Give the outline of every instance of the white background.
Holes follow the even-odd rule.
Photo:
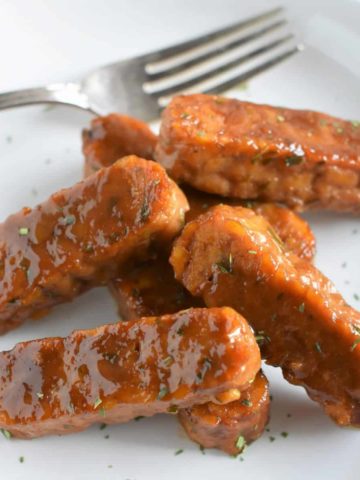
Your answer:
[[[207,451],[205,456],[184,435],[173,417],[162,416],[100,430],[97,425],[86,432],[66,437],[52,437],[30,441],[0,439],[1,478],[37,480],[78,479],[160,480],[177,479],[300,479],[359,479],[360,432],[337,428],[302,391],[285,383],[279,371],[265,368],[272,384],[273,402],[270,432],[246,451],[241,462],[219,452]],[[96,66],[172,44],[278,4],[270,1],[217,0],[122,0],[87,1],[83,0],[0,0],[0,91],[77,78]],[[292,21],[291,28],[308,47],[296,57],[249,82],[245,90],[235,89],[231,94],[245,99],[297,107],[316,109],[348,118],[359,119],[360,115],[360,21],[359,2],[337,1],[310,2],[288,1],[288,17]],[[31,107],[0,113],[0,219],[25,205],[34,205],[61,187],[70,185],[81,178],[82,160],[80,149],[80,131],[91,119],[88,114],[65,108]],[[359,261],[360,221],[349,216],[312,213],[307,215],[318,238],[317,265],[332,278],[350,303],[358,307],[354,294],[360,294]],[[59,307],[47,318],[26,325],[0,339],[0,350],[11,348],[18,341],[50,335],[65,335],[75,328],[85,328],[116,320],[115,307],[106,290],[93,290],[69,305]],[[175,457],[174,451],[184,448],[184,454]],[[286,440],[279,434],[283,431],[290,432]],[[19,462],[20,455],[25,457],[24,463]],[[270,443],[269,434],[277,439]]]

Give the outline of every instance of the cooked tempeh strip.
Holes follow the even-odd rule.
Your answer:
[[[155,153],[155,159],[165,166],[175,180],[185,182],[200,190],[232,197],[284,203],[293,208],[301,210],[311,207],[342,211],[360,212],[360,123],[347,121],[316,112],[295,110],[251,103],[209,95],[191,95],[175,97],[163,113],[160,136]]]
[[[260,436],[263,432],[269,417],[269,394],[268,383],[265,375],[259,372],[252,383],[244,390],[233,389],[218,396],[217,400],[226,405],[210,402],[201,406],[189,407],[185,410],[179,409],[179,418],[190,438],[208,448],[216,447],[230,454],[239,453],[245,445],[236,441],[242,436],[247,445]],[[174,274],[167,257],[161,257],[141,265],[118,278],[110,283],[112,292],[117,302],[120,314],[123,320],[133,320],[142,316],[159,315],[176,312],[192,306],[204,306],[202,300],[191,296],[181,284],[174,279]]]
[[[282,368],[284,376],[289,382],[305,387],[310,397],[320,403],[328,414],[340,425],[360,426],[360,314],[347,304],[328,279],[309,263],[286,251],[272,236],[268,222],[250,210],[239,207],[217,206],[187,225],[176,242],[170,260],[174,268],[176,276],[193,295],[200,296],[209,307],[225,305],[233,307],[244,316],[263,339],[262,352],[268,363]]]
[[[65,338],[51,338],[18,344],[12,351],[0,353],[0,427],[19,437],[31,438],[49,434],[63,434],[82,430],[95,422],[114,423],[126,422],[140,415],[150,416],[159,413],[206,402],[218,394],[233,387],[246,388],[258,372],[261,362],[259,349],[251,329],[243,318],[233,310],[228,308],[204,309],[187,309],[174,315],[144,318],[131,322],[121,322],[88,330],[78,331]]]
[[[156,245],[168,244],[181,228],[188,205],[184,195],[172,180],[168,178],[163,168],[153,162],[130,155],[70,188],[60,191],[33,209],[27,208],[7,219],[0,227],[0,334],[14,328],[29,316],[59,303],[68,301],[92,286],[102,284],[117,275],[119,267],[130,260],[149,257],[150,249]]]
[[[82,148],[85,159],[84,171],[85,177],[92,174],[101,168],[110,166],[117,160],[128,155],[135,155],[147,159],[153,159],[153,155],[157,139],[156,135],[150,130],[146,123],[134,118],[123,115],[113,113],[106,116],[94,118],[89,129],[84,129],[82,133]]]
[[[241,399],[224,404],[219,404],[212,402],[181,409],[178,415],[180,421],[190,438],[205,448],[218,448],[234,456],[242,451],[245,446],[260,437],[264,431],[269,418],[270,403],[269,386],[267,379],[264,374],[260,371],[249,388],[241,392]]]

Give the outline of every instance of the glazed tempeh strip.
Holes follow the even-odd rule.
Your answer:
[[[210,402],[179,410],[178,418],[190,438],[205,448],[218,448],[232,455],[238,454],[245,446],[259,438],[263,433],[269,418],[270,403],[269,386],[266,376],[260,371],[248,389],[242,391],[239,399],[225,404]]]
[[[165,166],[174,180],[186,182],[197,189],[230,197],[284,203],[293,208],[299,209],[316,208],[344,211],[360,212],[360,122],[346,121],[321,113],[261,105],[209,95],[191,95],[175,97],[163,113],[161,131],[154,158]]]
[[[245,320],[230,308],[210,309],[189,309],[170,316],[144,318],[131,322],[122,322],[90,330],[78,331],[65,338],[51,338],[18,344],[12,351],[0,353],[0,427],[19,437],[29,438],[49,434],[62,434],[82,430],[96,422],[113,423],[126,422],[140,415],[148,416],[206,402],[221,392],[234,387],[246,388],[258,372],[261,360],[259,350],[252,331]]]
[[[160,244],[167,244],[181,230],[188,205],[183,194],[173,181],[168,178],[163,168],[156,163],[131,156],[123,159],[70,188],[60,191],[33,209],[27,208],[7,219],[0,227],[0,333],[14,328],[31,315],[57,304],[68,301],[92,286],[102,284],[117,275],[119,267],[132,259],[148,257],[150,248]]]
[[[128,155],[135,155],[147,159],[153,159],[153,155],[157,139],[156,135],[150,130],[146,123],[134,118],[123,115],[113,113],[106,116],[96,118],[92,120],[91,125],[89,129],[84,129],[82,133],[82,149],[85,157],[84,172],[85,177],[92,174],[102,168],[110,166],[117,160]]]
[[[250,210],[239,207],[217,206],[187,225],[176,242],[171,257],[176,276],[193,295],[200,296],[208,307],[225,305],[230,306],[245,316],[251,325],[263,339],[262,352],[268,363],[282,368],[285,378],[291,383],[304,386],[311,398],[319,402],[333,419],[341,425],[360,426],[360,314],[347,304],[328,279],[309,263],[283,250],[282,245],[274,239],[267,221]]]

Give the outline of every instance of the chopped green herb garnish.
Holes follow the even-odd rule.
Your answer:
[[[168,413],[172,414],[176,414],[178,411],[178,407],[175,405],[171,405],[167,410]]]
[[[169,356],[165,358],[164,361],[165,366],[171,366],[174,361],[173,357],[171,356]]]
[[[104,439],[109,439],[110,437],[110,435],[108,434],[104,436]]]
[[[94,252],[94,248],[92,244],[88,243],[83,247],[83,251],[86,253],[92,253]]]
[[[282,432],[281,431],[281,436],[285,438],[287,438],[289,434],[287,433],[289,432],[284,432],[286,431]]]
[[[356,339],[353,344],[350,350],[353,351],[360,342],[360,337]]]
[[[355,300],[359,301],[360,299],[359,295],[356,293],[353,295]]]
[[[300,313],[304,313],[305,309],[305,304],[303,303],[301,303],[298,308],[298,309]]]
[[[0,429],[0,431],[5,438],[7,439],[11,439],[12,437],[12,433],[9,431],[5,429]]]
[[[248,250],[248,253],[252,255],[256,255],[257,253],[257,251],[253,250]]]
[[[275,437],[273,436],[269,436],[269,438],[270,442],[274,442],[275,441]]]
[[[165,387],[162,387],[159,391],[157,398],[159,400],[163,399],[169,392],[168,388],[164,386]]]
[[[189,113],[185,112],[184,112],[180,115],[182,119],[185,119],[189,117],[190,115]]]
[[[211,367],[211,365],[212,365],[210,360],[206,358],[203,363],[202,368],[201,366],[201,370],[197,375],[197,379],[200,381],[202,381],[206,373]]]
[[[284,247],[284,245],[282,241],[275,231],[274,232],[273,228],[269,227],[268,230],[268,231],[274,240],[280,247],[282,250]]]
[[[138,416],[133,419],[136,421],[140,421],[142,419],[146,417],[143,416]]]
[[[107,424],[103,423],[102,423],[99,428],[100,430],[104,430],[107,426]]]
[[[107,416],[106,415],[106,411],[104,407],[101,407],[99,410],[100,415],[103,417]]]
[[[246,81],[239,83],[235,88],[240,91],[244,91],[248,89],[249,85],[248,86],[248,82],[244,82]]]
[[[319,342],[316,342],[315,344],[315,348],[319,353],[323,353],[322,352],[321,346]]]
[[[43,399],[44,398],[44,394],[40,392],[36,393],[36,394],[39,399]]]
[[[355,128],[359,127],[360,126],[360,122],[358,121],[351,121],[352,126]]]
[[[231,274],[233,271],[233,258],[231,253],[230,253],[226,261],[220,262],[216,264],[216,265],[222,273],[229,274]]]
[[[251,400],[245,399],[241,401],[241,404],[248,407],[250,407],[254,404],[250,401]]]
[[[63,223],[66,225],[71,225],[75,223],[76,219],[77,218],[73,215],[66,215],[68,216],[64,217]]]
[[[149,217],[150,213],[150,209],[149,204],[145,201],[142,206],[140,211],[140,215],[141,221],[144,221]]]
[[[277,119],[278,122],[283,122],[285,121],[285,117],[282,115],[277,115],[276,119]]]
[[[270,342],[271,340],[269,336],[264,333],[266,332],[262,331],[259,331],[255,336],[255,338],[258,344],[261,345],[265,342],[271,343]]]
[[[236,448],[240,451],[242,451],[246,445],[246,441],[244,437],[241,434],[237,439],[235,443]]]
[[[328,124],[327,120],[326,120],[322,118],[319,120],[319,124],[322,126],[326,126]]]
[[[205,132],[201,130],[200,129],[197,133],[197,136],[200,137],[204,137],[205,136]]]
[[[19,458],[19,462],[22,463],[24,463],[25,459],[24,456],[20,456]]]
[[[96,409],[102,404],[102,400],[99,398],[97,398],[94,404],[94,409]]]
[[[20,227],[18,231],[19,235],[22,236],[26,236],[28,235],[30,230],[29,229],[28,227]]]
[[[301,164],[303,160],[303,157],[297,156],[290,156],[285,159],[285,165],[289,167]]]
[[[202,454],[205,455],[205,448],[201,445],[199,445],[199,448]]]
[[[183,449],[179,449],[173,454],[176,456],[182,454],[184,450]]]

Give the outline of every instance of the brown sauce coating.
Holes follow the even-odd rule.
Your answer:
[[[85,176],[101,168],[109,166],[124,155],[133,153],[145,158],[152,159],[157,138],[149,129],[145,123],[135,119],[117,114],[112,114],[104,117],[99,117],[92,121],[90,129],[83,131],[83,151],[85,158]],[[272,225],[274,229],[287,246],[289,250],[303,258],[313,260],[316,248],[315,238],[307,222],[290,210],[273,204],[265,204],[240,200],[233,198],[227,198],[202,192],[186,186],[183,188],[191,208],[186,217],[186,221],[192,220],[212,206],[222,203],[233,205],[245,206],[264,216]]]
[[[163,113],[160,135],[154,158],[161,163],[176,181],[183,181],[200,190],[231,197],[283,203],[299,210],[314,208],[356,212],[360,212],[360,125],[356,122],[346,121],[320,113],[267,106],[209,95],[190,95],[175,97]]]
[[[207,194],[186,186],[181,186],[189,202],[190,209],[186,214],[186,222],[192,221],[201,214],[205,213],[210,207],[222,204],[233,206],[241,206],[251,208],[256,214],[261,215],[271,224],[275,234],[281,239],[286,246],[287,250],[297,255],[301,258],[311,261],[314,259],[316,251],[316,239],[308,223],[301,217],[291,210],[282,206],[270,203],[263,203],[247,201],[231,198],[224,198],[217,195]]]
[[[153,162],[130,155],[72,187],[54,194],[45,202],[32,209],[26,208],[8,218],[0,227],[0,332],[3,333],[13,328],[30,316],[59,303],[69,301],[90,287],[105,283],[116,275],[120,266],[129,260],[149,257],[152,246],[168,243],[181,230],[188,205],[183,194],[173,181],[168,178],[163,168]]]
[[[131,322],[121,322],[88,330],[77,331],[65,338],[50,338],[21,343],[10,351],[0,353],[0,427],[19,437],[29,438],[50,434],[63,434],[81,430],[96,422],[113,423],[125,422],[139,415],[150,416],[154,414],[209,401],[214,395],[233,387],[246,388],[258,372],[261,362],[259,349],[252,331],[245,320],[233,310],[228,308],[212,309],[191,309],[172,315],[144,318]]]
[[[180,282],[175,280],[173,270],[169,263],[168,256],[164,255],[140,264],[135,267],[124,272],[117,278],[110,281],[109,288],[115,299],[118,307],[120,316],[125,320],[132,320],[145,316],[160,315],[168,313],[172,313],[192,307],[205,306],[201,299],[197,299],[190,295]]]
[[[92,120],[90,128],[83,130],[82,135],[83,153],[85,157],[85,163],[84,167],[85,177],[92,174],[101,168],[110,166],[117,160],[128,155],[135,155],[147,159],[152,159],[157,139],[156,135],[150,130],[146,123],[128,116],[113,113],[106,116],[96,118]]]
[[[170,260],[174,268],[176,276],[193,295],[201,297],[208,307],[225,305],[230,306],[246,317],[250,324],[263,338],[262,352],[268,363],[282,368],[284,376],[290,383],[303,386],[311,398],[319,402],[330,416],[340,425],[360,426],[360,314],[347,304],[328,279],[309,263],[290,253],[286,253],[281,245],[272,235],[267,221],[250,210],[239,207],[217,206],[187,225],[176,242]]]
[[[242,448],[238,448],[237,444],[241,447],[241,443],[238,442],[239,437],[243,437],[245,444],[249,444],[261,436],[269,419],[270,402],[269,387],[268,380],[260,370],[250,387],[242,391],[240,399],[226,404],[219,404],[211,402],[179,410],[178,417],[185,430],[190,438],[205,448],[218,448],[232,455],[237,455]]]

